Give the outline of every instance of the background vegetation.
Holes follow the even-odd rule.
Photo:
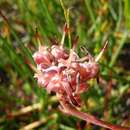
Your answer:
[[[50,45],[51,41],[60,41],[65,21],[64,13],[59,0],[0,0],[0,130],[32,130],[30,129],[45,130],[97,130],[102,128],[92,125],[73,117],[65,115],[58,110],[58,103],[55,95],[48,95],[44,89],[38,87],[36,82],[33,77],[34,73],[32,66],[36,66],[35,65],[31,55],[38,49],[37,36],[43,45]],[[72,39],[77,35],[79,36],[79,41],[77,49],[78,53],[81,55],[80,47],[85,46],[93,55],[97,55],[104,43],[104,41],[108,39],[109,45],[105,54],[100,62],[100,68],[99,83],[94,80],[89,82],[90,86],[89,91],[83,94],[82,97],[84,101],[82,108],[83,111],[90,113],[102,119],[115,124],[119,124],[123,126],[130,126],[130,1],[128,0],[64,0],[65,7],[70,9],[70,26]],[[66,38],[65,46],[69,48],[69,40]]]

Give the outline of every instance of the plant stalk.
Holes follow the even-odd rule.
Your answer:
[[[110,129],[111,130],[130,130],[130,128],[126,127],[123,127],[118,125],[114,125],[112,124],[101,120],[92,115],[82,112],[81,112],[74,107],[68,103],[67,103],[62,100],[61,102],[60,100],[61,108],[62,108],[61,111],[65,113],[79,118],[85,121],[93,124],[96,125],[106,128]]]

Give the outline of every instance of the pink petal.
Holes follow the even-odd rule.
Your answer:
[[[51,48],[51,54],[57,59],[64,59],[68,58],[68,54],[64,52],[66,51],[65,50],[56,45],[53,45]]]

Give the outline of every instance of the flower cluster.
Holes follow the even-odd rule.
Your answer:
[[[48,93],[53,92],[58,96],[60,104],[60,110],[65,113],[71,115],[75,116],[86,121],[99,126],[113,130],[129,130],[129,128],[111,124],[103,121],[89,114],[82,112],[81,112],[75,107],[80,107],[81,103],[80,98],[80,94],[86,91],[88,87],[87,83],[86,82],[91,79],[97,76],[97,75],[99,71],[99,66],[97,62],[98,62],[103,53],[108,43],[107,41],[99,54],[96,58],[94,58],[88,53],[85,57],[81,58],[78,55],[75,51],[76,43],[77,43],[77,39],[75,39],[73,43],[73,47],[69,52],[65,49],[63,47],[64,40],[66,32],[65,30],[61,41],[61,45],[52,45],[51,47],[43,46],[39,46],[39,51],[35,52],[33,56],[34,60],[37,65],[37,70],[35,76],[37,80],[39,85],[45,88],[48,92]]]
[[[52,92],[58,93],[62,95],[64,95],[64,100],[65,100],[76,106],[80,106],[80,93],[84,92],[88,87],[86,81],[90,79],[95,77],[97,74],[99,69],[97,64],[94,59],[91,55],[87,55],[86,58],[79,58],[79,56],[71,49],[70,53],[67,53],[67,51],[63,49],[63,47],[56,45],[54,45],[50,48],[44,46],[40,46],[38,51],[33,55],[35,61],[37,65],[37,72],[35,75],[36,80],[37,78],[38,83],[40,86],[44,86],[49,93]]]
[[[69,52],[65,49],[63,48],[63,44],[65,36],[65,32],[63,35],[62,44],[60,45],[52,45],[51,47],[43,46],[39,46],[39,50],[33,55],[34,60],[37,65],[37,71],[35,75],[35,77],[37,80],[39,85],[44,87],[48,92],[48,93],[53,92],[62,95],[64,101],[68,102],[74,106],[79,107],[81,103],[80,98],[80,94],[86,91],[88,87],[86,81],[90,79],[95,77],[99,71],[99,67],[97,63],[98,60],[100,56],[101,57],[103,50],[96,59],[92,57],[89,53],[84,57],[80,58],[75,51],[75,49],[77,42],[77,38],[74,40],[73,47]]]

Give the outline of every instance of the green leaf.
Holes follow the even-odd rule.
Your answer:
[[[128,28],[130,29],[130,0],[124,0],[125,9],[124,10],[124,14],[126,22]]]

